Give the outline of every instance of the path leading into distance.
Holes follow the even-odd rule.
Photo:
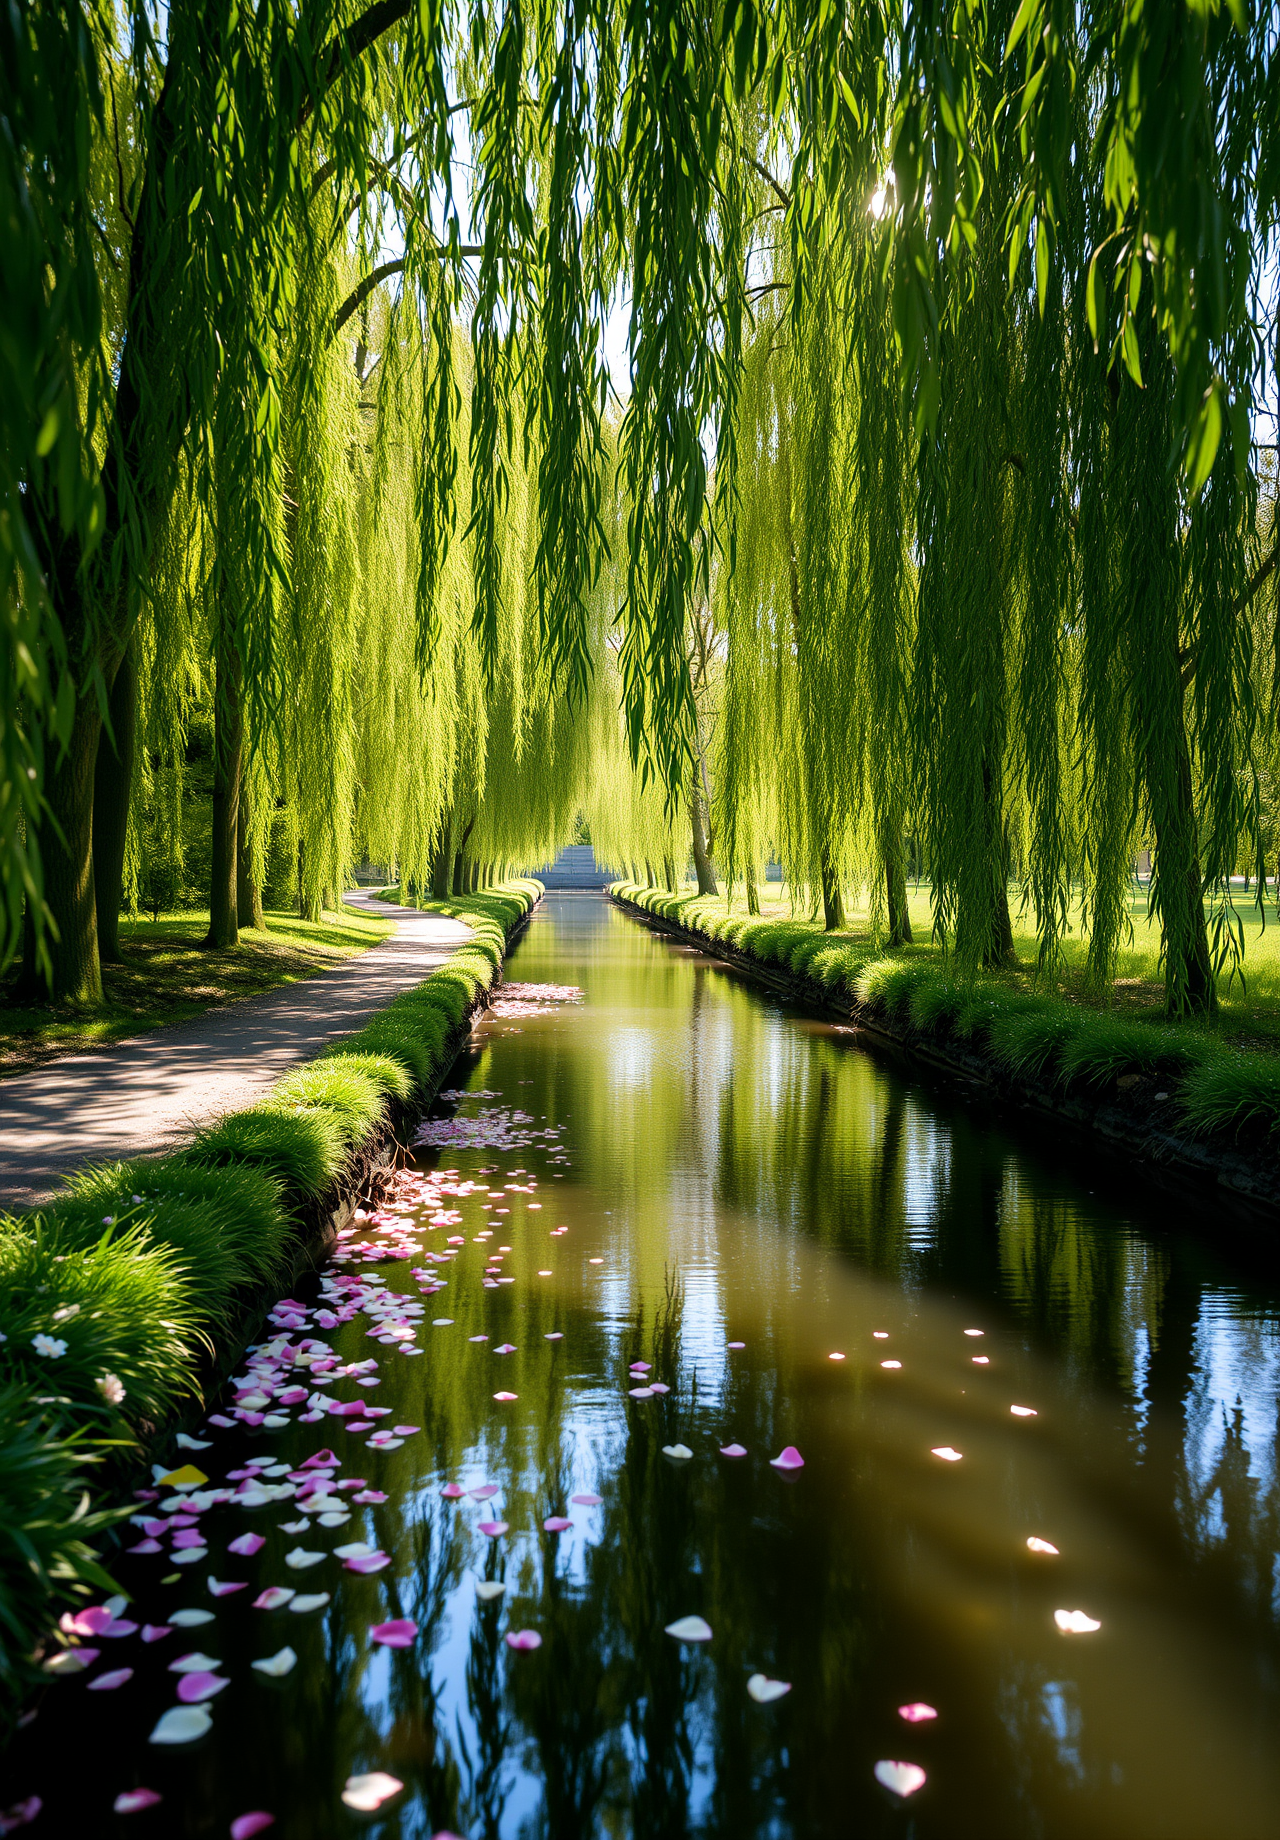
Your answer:
[[[395,934],[357,956],[303,980],[212,1010],[180,1026],[162,1027],[109,1046],[52,1060],[29,1074],[0,1081],[0,1210],[27,1206],[57,1186],[60,1176],[83,1164],[173,1149],[210,1119],[250,1104],[295,1064],[312,1058],[334,1037],[354,1032],[402,990],[416,986],[473,932],[464,922],[378,902],[359,890],[345,896],[348,905],[397,921]]]

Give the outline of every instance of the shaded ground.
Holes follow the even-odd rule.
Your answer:
[[[201,947],[208,927],[208,912],[191,911],[172,914],[122,929],[123,965],[103,965],[104,1008],[91,1012],[72,1006],[30,1006],[14,1001],[20,973],[14,968],[0,980],[0,1080],[31,1069],[55,1057],[110,1044],[159,1026],[186,1021],[217,1005],[240,999],[328,970],[389,936],[392,922],[372,912],[349,910],[312,924],[288,912],[269,911],[267,931],[242,930],[237,949],[212,952]]]
[[[0,1083],[0,1207],[24,1207],[52,1189],[62,1175],[83,1164],[171,1150],[207,1120],[251,1103],[296,1063],[312,1057],[332,1038],[353,1032],[400,991],[418,984],[472,933],[461,919],[400,908],[371,907],[368,895],[350,895],[352,930],[377,918],[395,921],[394,935],[330,970],[109,1047],[68,1055]]]

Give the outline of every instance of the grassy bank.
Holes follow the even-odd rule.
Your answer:
[[[0,1701],[11,1708],[35,1672],[29,1658],[63,1602],[92,1586],[112,1588],[94,1554],[93,1539],[130,1510],[108,1505],[132,1454],[197,1394],[203,1359],[232,1342],[249,1313],[290,1270],[305,1210],[340,1181],[354,1154],[384,1125],[388,1100],[427,1099],[447,1069],[458,1029],[501,965],[508,935],[538,897],[539,886],[527,880],[449,902],[446,911],[472,925],[475,935],[419,986],[398,996],[357,1033],[334,1043],[322,1057],[291,1072],[250,1109],[226,1115],[176,1154],[80,1171],[52,1201],[27,1215],[0,1217]]]
[[[1107,1008],[1085,1004],[1068,980],[1051,991],[1033,988],[1028,966],[973,981],[956,978],[936,945],[913,946],[890,955],[878,954],[866,932],[825,933],[817,923],[776,913],[752,917],[723,901],[619,883],[612,890],[620,899],[817,986],[819,990],[910,1039],[988,1061],[999,1076],[1060,1091],[1119,1098],[1148,1112],[1152,1126],[1225,1139],[1250,1150],[1268,1153],[1280,1147],[1280,1057],[1269,1029],[1246,1027],[1226,1006],[1216,1029],[1166,1022],[1155,1002],[1130,1001]]]
[[[32,1006],[19,1001],[19,970],[11,969],[0,981],[0,1078],[26,1071],[56,1056],[100,1046],[161,1026],[186,1020],[210,1008],[310,976],[360,952],[389,935],[394,922],[351,910],[325,914],[319,923],[308,922],[289,912],[270,911],[265,930],[242,929],[238,947],[214,952],[202,947],[209,925],[208,910],[170,913],[122,926],[121,942],[125,963],[103,966],[104,1005],[91,1013],[71,1006]]]

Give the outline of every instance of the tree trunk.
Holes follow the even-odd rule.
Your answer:
[[[1180,711],[1175,726],[1176,767],[1171,788],[1172,811],[1156,824],[1156,863],[1158,867],[1165,970],[1165,1001],[1167,1014],[1208,1017],[1217,1010],[1216,988],[1204,908],[1198,832],[1190,754],[1183,717]]]
[[[438,901],[446,899],[450,893],[449,880],[451,863],[450,828],[447,824],[441,828],[433,855],[432,866],[431,891],[432,898]]]
[[[240,805],[237,834],[237,918],[239,926],[265,931],[265,918],[260,885],[253,879],[251,855],[248,844],[245,809],[243,799]]]
[[[698,778],[698,769],[695,765],[695,775],[690,798],[690,811],[694,862],[699,896],[714,896],[718,894],[717,884],[708,846],[702,792]]]
[[[238,944],[238,847],[243,729],[241,697],[241,667],[232,642],[228,639],[218,649],[215,697],[214,769],[209,931],[203,944],[210,949],[228,949]]]
[[[906,889],[906,879],[901,837],[897,827],[887,823],[883,826],[881,851],[885,876],[888,932],[887,944],[891,948],[912,944],[913,938]]]
[[[845,929],[846,917],[842,887],[831,863],[828,848],[824,845],[821,852],[820,863],[822,903],[825,930],[831,932]]]
[[[468,892],[466,881],[467,866],[465,856],[465,847],[474,826],[475,818],[473,817],[466,826],[459,840],[454,858],[452,886],[452,895],[457,896]]]
[[[664,868],[666,879],[666,886],[669,893],[679,894],[679,886],[676,879],[676,869],[673,857],[667,854],[664,858]]]
[[[748,872],[745,883],[748,913],[753,916],[759,916],[761,911],[758,886],[753,873]]]
[[[24,982],[42,999],[91,1006],[100,1006],[103,997],[98,942],[93,854],[93,808],[95,769],[102,715],[95,694],[79,698],[65,755],[55,759],[44,786],[49,815],[39,828],[38,841],[43,867],[43,896],[53,928],[46,925],[41,951],[37,952],[30,903],[24,935]]]
[[[137,673],[133,642],[126,648],[116,672],[108,706],[111,733],[99,738],[95,767],[93,813],[93,861],[99,958],[101,962],[120,963],[119,921],[123,900],[123,881],[136,737],[137,697]]]
[[[657,886],[657,877],[652,863],[646,858],[645,863],[646,881],[645,885],[648,887],[653,887]]]

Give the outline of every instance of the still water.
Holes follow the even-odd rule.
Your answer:
[[[346,1260],[295,1328],[369,1371],[328,1380],[329,1402],[379,1401],[365,1433],[315,1399],[276,1408],[280,1426],[213,1428],[194,1460],[212,1488],[249,1463],[294,1466],[332,1446],[339,1513],[305,1520],[306,1490],[264,1506],[216,1503],[192,1515],[208,1553],[173,1573],[177,1544],[119,1563],[130,1619],[174,1632],[104,1641],[89,1673],[53,1684],[5,1762],[6,1801],[38,1791],[45,1803],[32,1833],[222,1836],[246,1810],[273,1813],[280,1840],[373,1836],[811,1836],[1263,1840],[1280,1833],[1278,1288],[1223,1251],[1213,1202],[1151,1197],[1078,1144],[1029,1143],[982,1111],[908,1080],[858,1049],[842,1028],[788,1008],[590,895],[548,895],[508,962],[508,979],[536,988],[496,1007],[458,1064],[420,1169],[436,1176],[360,1233],[401,1257]],[[185,1746],[147,1741],[176,1694],[172,1660],[198,1649],[219,1680],[208,1734]],[[342,1805],[348,1778],[381,1770],[403,1785],[372,1817]],[[328,1598],[309,1614],[253,1607],[272,1584]],[[377,1339],[380,1283],[424,1309]],[[363,1575],[344,1568],[334,1550],[361,1541],[392,1563]],[[392,1618],[415,1626],[404,1648],[381,1646],[369,1632]],[[112,1814],[113,1798],[141,1786],[163,1798],[140,1812]],[[298,1663],[279,1678],[251,1668],[286,1644]],[[762,1705],[747,1690],[756,1674],[791,1689]],[[682,1642],[665,1629],[701,1617],[711,1639]],[[247,1527],[266,1539],[251,1557],[226,1552]],[[95,1674],[132,1667],[119,1690],[91,1691]],[[181,1606],[213,1611],[198,1628],[171,1625]],[[325,1555],[298,1573],[285,1560],[298,1547]],[[1098,1627],[1062,1634],[1056,1611]],[[804,1467],[771,1465],[789,1445]],[[214,1597],[209,1577],[246,1588]]]

